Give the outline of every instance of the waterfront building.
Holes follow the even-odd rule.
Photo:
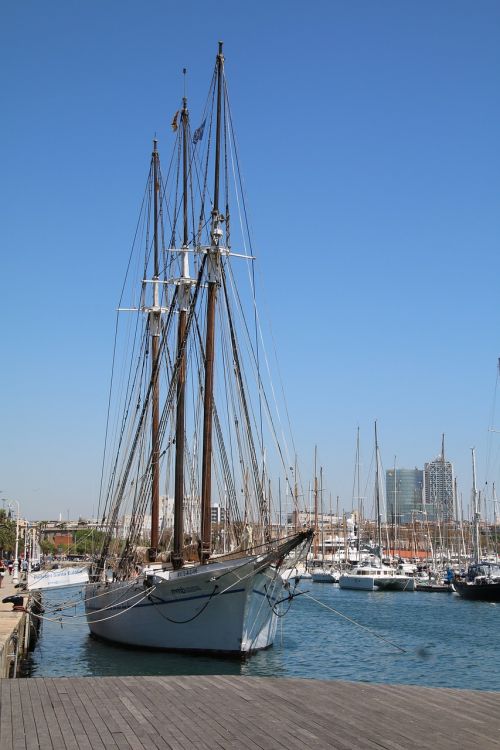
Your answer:
[[[228,520],[228,516],[227,509],[219,504],[215,504],[211,506],[211,524],[221,524]]]
[[[160,505],[159,522],[162,533],[173,529],[174,505],[173,497],[164,495],[160,497]],[[129,534],[131,528],[131,524],[137,522],[131,514],[126,514],[121,517],[119,524],[119,538],[126,539]],[[145,514],[142,521],[142,525],[138,535],[145,539],[151,535],[151,514]]]
[[[291,528],[301,528],[314,526],[315,520],[315,516],[312,510],[295,511],[295,510],[287,514],[287,525]],[[327,528],[342,528],[343,522],[343,518],[329,513],[317,513],[317,523],[318,529]],[[348,527],[354,527],[354,519],[351,517],[347,519]]]
[[[446,460],[442,454],[432,461],[424,465],[424,491],[425,505],[424,510],[427,514],[428,520],[437,521],[449,521],[453,519],[454,502],[453,483],[453,467],[451,462]]]
[[[391,524],[397,522],[398,524],[411,523],[416,513],[423,513],[423,470],[416,468],[412,469],[394,468],[386,471],[386,496],[387,522]]]

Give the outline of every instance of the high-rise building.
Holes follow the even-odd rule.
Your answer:
[[[423,496],[423,471],[419,469],[401,469],[397,468],[386,471],[386,497],[387,519],[387,523],[410,523],[413,519],[415,512],[422,512]]]
[[[425,508],[428,520],[439,521],[447,521],[453,519],[453,510],[454,506],[453,497],[453,468],[452,463],[444,459],[444,455],[440,455],[432,461],[424,465],[424,486]]]
[[[227,509],[219,504],[215,504],[211,506],[211,522],[214,524],[220,524],[224,523],[228,516]]]

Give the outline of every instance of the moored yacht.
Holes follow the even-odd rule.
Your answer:
[[[339,586],[344,589],[353,589],[374,591],[378,589],[383,590],[415,591],[415,579],[399,572],[395,569],[382,564],[379,566],[373,563],[363,564],[358,566],[348,573],[342,574],[339,579]]]
[[[321,567],[313,570],[311,574],[312,581],[318,583],[337,583],[339,579],[337,574],[332,568],[328,569]]]

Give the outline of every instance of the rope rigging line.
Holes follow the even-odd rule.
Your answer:
[[[130,606],[114,614],[104,618],[90,620],[93,624],[110,620],[122,615],[134,608],[148,597],[150,591],[154,591],[155,587],[152,587],[150,590],[145,592],[141,599],[134,603]],[[33,611],[30,611],[30,615],[37,618],[37,619],[60,623],[62,627],[64,621],[67,625],[74,619],[78,619],[84,616],[87,617],[87,615],[79,615],[67,616],[56,618],[47,618],[41,613],[37,613]],[[96,614],[105,611],[112,607],[108,607],[97,611]]]
[[[408,653],[407,650],[398,645],[363,625],[337,610],[312,596],[306,592],[303,592],[303,595],[337,615],[345,619],[352,624],[364,630],[365,630],[373,636],[385,642],[404,653]]]
[[[166,340],[163,336],[160,341],[157,361],[149,383],[146,396],[137,425],[130,453],[124,469],[124,474],[121,480],[110,523],[110,528],[113,529],[116,524],[121,501],[125,492],[126,486],[134,457],[142,430],[142,426],[144,422],[155,380],[158,375],[158,370],[161,353],[166,344]],[[113,532],[108,531],[99,562],[99,569],[104,568],[104,560],[107,554],[107,550],[111,541],[111,533]],[[173,303],[168,314],[169,318],[171,317],[175,299],[177,292],[177,287],[174,293]]]
[[[290,463],[288,445],[282,428],[281,431],[281,436],[283,440],[287,456],[284,455],[276,427],[270,403],[265,390],[261,375],[260,368],[257,358],[257,354],[252,343],[241,300],[230,263],[228,264],[231,287],[243,323],[252,364],[255,368],[256,374],[256,379],[259,389],[259,403],[264,402],[267,417],[272,436],[285,474],[285,478],[288,484],[291,485],[288,471]],[[278,421],[281,422],[275,391],[273,386],[269,363],[263,342],[263,336],[259,325],[260,336],[263,349],[272,393]],[[284,400],[286,405],[286,400],[283,393]],[[291,426],[289,422],[290,433],[291,431]]]
[[[146,590],[144,589],[124,599],[121,598],[123,593],[126,593],[133,587],[126,585],[123,588],[115,592],[111,592],[108,590],[94,596],[81,600],[85,602],[89,602],[100,597],[111,593],[116,593],[115,599],[108,605],[96,610],[96,614],[98,614],[112,609],[117,606],[139,598],[142,601],[147,594],[157,588],[153,586]],[[77,614],[71,615],[62,615],[65,617],[72,619],[80,619],[93,616],[91,613],[88,617],[87,613]],[[63,608],[58,608],[54,607],[50,611],[54,613],[63,611]],[[65,609],[69,609],[69,607],[65,607]],[[137,585],[137,578],[135,582]]]
[[[131,252],[120,299],[120,305],[123,298],[123,294],[129,273],[133,252],[142,218],[146,226],[146,247],[149,248],[145,258],[142,276],[142,294],[139,308],[144,307],[145,279],[147,274],[148,256],[151,252],[152,244],[150,240],[149,228],[151,220],[151,192],[156,188],[152,184],[153,159],[150,164],[145,194]],[[159,180],[163,187],[163,199],[160,205],[160,220],[162,228],[162,248],[164,247],[163,234],[163,207],[166,202],[165,198],[167,185],[174,161],[175,152],[171,158],[165,183],[159,165]],[[111,473],[107,496],[108,500],[103,517],[103,525],[105,515],[111,515],[111,494],[117,470],[117,462]],[[128,409],[125,409],[122,424],[122,428],[115,454],[118,461],[124,436],[125,427],[127,423]],[[133,397],[134,385],[137,381],[137,371],[132,383],[129,376],[129,381],[125,391],[129,394],[129,407]],[[108,403],[108,416],[107,425],[109,429],[109,415],[113,382],[112,378]],[[116,346],[118,322],[116,322],[114,356],[116,353]],[[106,458],[106,448],[105,448],[103,460],[102,477],[104,474],[104,466]],[[108,431],[107,429],[105,443],[106,447],[108,443]],[[143,209],[147,197],[147,212]],[[162,286],[162,297],[166,288]],[[146,351],[148,350],[147,341],[144,346]],[[168,206],[166,206],[167,216],[169,216]],[[135,338],[137,334],[137,321],[136,326]],[[100,514],[101,501],[98,509]],[[99,497],[102,498],[102,489]],[[131,351],[135,350],[134,344]]]
[[[134,392],[143,380],[146,358],[145,356],[148,349],[148,323],[146,329],[141,339],[141,346],[137,352],[137,364],[132,378],[133,364],[135,357],[136,345],[141,318],[139,314],[135,317],[135,325],[130,360],[131,364],[129,369],[128,378],[125,390],[125,395],[119,397],[118,401],[124,403],[124,409],[122,414],[121,425],[118,441],[114,448],[115,457],[115,461],[110,475],[107,492],[107,500],[103,512],[109,515],[121,451],[128,423],[128,416],[132,408],[133,401],[137,399]],[[105,525],[105,520],[103,516],[102,524]],[[143,299],[140,304],[142,308]]]
[[[176,389],[181,358],[204,361],[204,348],[188,341],[189,333],[193,337],[192,323],[200,337],[199,322],[204,320],[197,303],[206,295],[202,281],[205,263],[211,252],[200,245],[212,220],[206,216],[211,200],[207,186],[212,144],[218,62],[216,63],[204,108],[200,127],[192,139],[190,126],[177,133],[166,179],[158,171],[161,188],[160,217],[163,241],[163,216],[170,223],[172,248],[164,249],[162,299],[169,300],[170,290],[168,272],[175,272],[182,254],[169,251],[176,250],[182,202],[180,174],[182,136],[187,138],[189,172],[187,190],[194,208],[194,195],[199,191],[201,199],[198,226],[195,234],[195,212],[191,211],[194,267],[198,269],[196,287],[190,301],[188,318],[183,340],[176,357],[172,358],[168,346],[172,332],[178,286],[173,295],[166,325],[161,317],[162,332],[159,351],[148,385],[146,360],[152,356],[149,351],[149,316],[141,330],[138,314],[135,327],[133,353],[145,354],[141,367],[130,368],[125,390],[125,413],[121,422],[117,419],[115,442],[117,450],[109,481],[106,507],[108,522],[98,568],[104,569],[123,506],[132,507],[132,518],[126,539],[120,541],[118,571],[127,574],[142,531],[152,482],[151,473],[145,467],[151,465],[153,451],[149,446],[145,425],[151,409],[152,384],[161,378],[161,392],[165,382],[167,394],[163,401],[157,442],[161,447],[158,462],[165,480],[165,495],[171,486],[172,451],[167,451],[173,443],[172,425],[177,396]],[[213,415],[217,446],[213,456],[215,476],[214,488],[227,495],[227,506],[234,522],[241,522],[241,501],[238,484],[241,472],[246,510],[252,501],[252,515],[260,517],[269,549],[270,537],[269,524],[276,500],[269,489],[264,440],[276,444],[288,487],[293,486],[289,479],[286,443],[274,389],[272,388],[276,412],[264,389],[263,376],[267,381],[263,356],[270,374],[256,302],[255,264],[247,265],[254,309],[253,322],[249,313],[247,322],[229,258],[221,257],[221,284],[224,290],[224,303],[217,308],[226,326],[221,346],[226,392],[226,407],[217,411],[214,398]],[[232,167],[244,245],[253,255],[248,214],[225,77],[222,71],[223,105],[224,176],[226,209],[226,245],[230,249],[231,232],[229,206],[229,172]],[[190,454],[186,429],[185,433],[186,457],[183,484],[190,484],[190,511],[195,519],[194,499],[198,493],[196,480],[200,460],[198,447],[202,382],[197,383],[194,374],[191,379],[194,408],[189,430],[194,432],[195,443]],[[150,234],[152,191],[152,159],[141,213],[147,214],[146,247],[140,308],[145,308],[147,268],[153,245]],[[236,328],[245,330],[239,342],[236,338]],[[117,323],[113,356],[113,374],[116,349]],[[130,257],[121,298],[131,265]],[[145,328],[145,337],[140,339],[139,332]],[[205,139],[200,143],[206,123]]]
[[[239,358],[234,329],[231,316],[224,270],[222,268],[222,282],[226,304],[226,309],[230,331],[235,371],[239,387],[240,398],[242,403],[243,411],[247,427],[247,436],[251,457],[251,462],[253,470],[255,488],[259,505],[259,509],[262,525],[263,523],[266,542],[270,542],[269,515],[269,510],[260,479],[255,448],[251,431],[250,419],[247,401],[241,371]]]
[[[117,340],[118,320],[119,317],[117,312],[115,327],[114,343],[113,348],[111,373],[108,398],[108,402],[106,420],[104,446],[103,458],[102,463],[97,514],[99,517],[102,494],[102,486],[104,478],[104,470],[106,454],[106,449],[109,425],[109,421],[111,404],[111,396],[113,384]],[[146,184],[139,214],[127,264],[125,274],[119,299],[118,307],[122,306],[121,305],[136,243],[137,237],[141,223],[141,218],[143,217],[144,205],[148,195],[149,181],[149,173]]]
[[[216,404],[214,397],[213,402],[213,413],[217,439],[224,469],[223,471],[229,490],[229,500],[234,502],[231,507],[233,514],[233,522],[241,522],[241,517],[234,482],[234,464],[232,456],[232,448],[231,433],[229,429],[229,437],[231,445],[231,463],[233,467],[232,472],[228,461],[222,429]],[[195,326],[200,354],[200,358],[204,365],[205,359],[204,344],[197,318],[195,318]],[[203,393],[203,385],[201,373],[201,368],[198,368],[198,380],[200,393]],[[223,371],[226,386],[230,386],[227,375],[231,368],[228,366]],[[233,393],[231,388],[227,387],[226,392],[230,392],[232,397]],[[222,338],[222,348],[225,352],[225,342]],[[240,450],[240,462],[242,462],[242,456]],[[229,406],[228,398],[225,405]]]
[[[111,531],[116,525],[119,510],[125,491],[133,460],[137,447],[152,390],[153,383],[158,374],[159,365],[166,343],[166,336],[163,335],[160,342],[157,363],[154,371],[151,376],[140,417],[137,426],[128,460],[127,460],[114,506],[110,523],[110,530],[107,535],[98,565],[98,569],[104,569],[104,563],[111,540]],[[168,393],[160,420],[159,441],[163,438],[169,415],[173,407],[176,385],[181,359],[186,347],[195,311],[206,259],[205,255],[199,270],[198,277],[187,320],[183,342],[178,352],[170,381]],[[168,330],[175,306],[175,301],[179,287],[176,287],[165,327]],[[127,560],[124,554],[118,567],[122,568],[127,565]],[[142,485],[141,494],[144,498],[143,490],[150,478],[146,478]],[[131,546],[130,542],[125,547],[127,554]]]
[[[109,594],[108,589],[102,592],[88,597],[82,595],[82,590],[80,587],[80,597],[76,599],[53,603],[44,601],[43,607],[44,611],[56,612],[66,609],[74,608],[79,602],[84,603],[89,602]],[[132,588],[138,581],[132,581],[129,585],[125,585],[122,590],[127,590],[127,588]],[[77,585],[81,587],[81,583]]]
[[[270,371],[269,362],[266,351],[256,303],[255,264],[248,218],[243,189],[243,182],[240,169],[235,137],[230,110],[229,115],[231,119],[231,127],[229,131],[229,139],[233,132],[234,152],[237,167],[233,158],[233,148],[231,152],[232,166],[234,183],[240,185],[246,228],[246,235],[248,239],[251,259],[251,272],[249,276],[253,296],[254,312],[254,322],[256,334],[258,330],[265,357],[266,367],[270,377]],[[279,381],[294,455],[297,455],[289,411],[284,389],[283,380],[277,356],[277,349],[271,323],[269,322],[270,331],[272,340]],[[282,427],[282,437],[287,456],[285,461],[282,456],[282,463],[285,470],[287,483],[291,486],[287,472],[291,462],[290,453],[285,435]],[[240,224],[243,237],[245,254],[248,254],[245,239],[245,232],[242,224],[238,190],[236,190],[236,199],[238,206],[240,218]],[[279,423],[281,423],[278,405],[271,377],[270,379],[272,392]],[[256,336],[256,359],[258,375],[260,379],[259,352],[258,337]],[[279,450],[281,455],[281,446]],[[292,489],[292,498],[294,494]]]

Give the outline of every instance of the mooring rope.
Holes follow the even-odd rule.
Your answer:
[[[38,619],[63,624],[67,624],[71,621],[78,620],[82,618],[86,618],[89,625],[92,624],[106,621],[112,619],[125,613],[132,609],[146,599],[157,588],[154,586],[142,592],[142,591],[124,600],[115,600],[112,604],[97,610],[87,618],[88,613],[69,615],[61,615],[58,617],[48,617],[41,613],[36,613],[29,609],[29,614]],[[138,597],[141,597],[129,606],[112,615],[97,620],[94,616],[114,608],[118,604],[122,604]]]
[[[371,635],[380,639],[404,653],[407,653],[407,650],[380,635],[369,628],[361,624],[344,614],[314,597],[306,592],[302,592],[303,595],[339,616],[345,619],[356,626],[369,632]]]

